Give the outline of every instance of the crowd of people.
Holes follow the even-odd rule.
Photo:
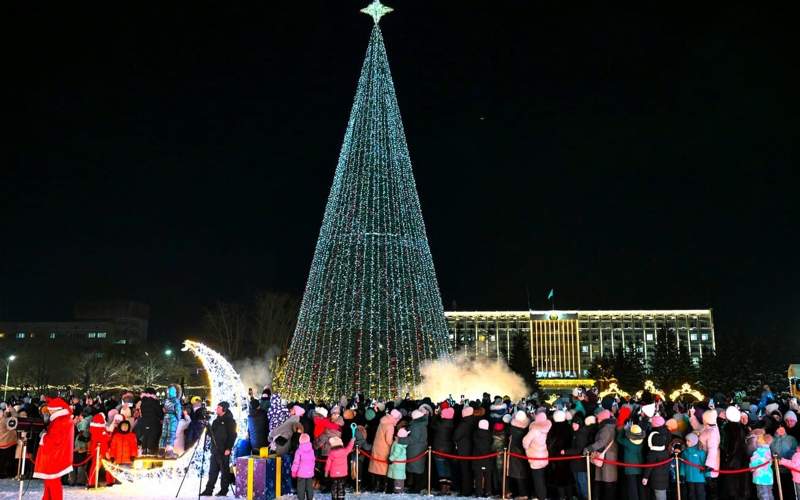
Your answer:
[[[693,500],[776,498],[776,475],[781,478],[783,498],[800,500],[800,431],[797,399],[777,396],[765,387],[759,400],[747,401],[720,394],[703,401],[668,401],[646,391],[635,399],[612,394],[601,397],[595,388],[578,387],[549,404],[532,399],[512,401],[509,397],[484,394],[480,400],[425,399],[370,400],[361,395],[332,402],[288,402],[266,387],[258,398],[251,393],[247,418],[247,438],[236,445],[236,425],[226,402],[218,402],[211,416],[200,397],[184,397],[179,386],[169,386],[159,398],[153,389],[106,398],[82,397],[24,397],[0,404],[0,475],[15,476],[23,459],[40,466],[35,435],[29,436],[27,454],[23,456],[20,435],[8,426],[10,419],[47,419],[53,415],[71,415],[72,471],[57,478],[62,484],[96,486],[95,477],[108,486],[115,484],[112,475],[101,472],[98,457],[120,464],[129,464],[139,455],[173,458],[183,453],[210,428],[212,458],[204,495],[211,495],[219,477],[221,482],[217,495],[227,496],[234,479],[229,467],[233,458],[268,449],[271,456],[280,455],[291,474],[290,490],[301,500],[309,500],[320,490],[339,500],[358,483],[362,491],[492,497],[551,499],[591,499],[664,500],[677,497],[676,475],[680,473],[681,497]]]

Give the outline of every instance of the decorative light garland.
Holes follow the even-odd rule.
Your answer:
[[[635,393],[635,398],[640,399],[645,391],[648,391],[653,394],[657,394],[662,400],[666,399],[665,393],[660,389],[656,388],[652,380],[646,380],[644,383],[644,389],[640,390]]]
[[[182,350],[192,352],[200,361],[208,376],[211,404],[215,405],[222,401],[227,401],[237,424],[237,439],[245,439],[247,434],[247,399],[245,390],[239,375],[229,362],[221,354],[201,343],[185,339]],[[122,466],[102,459],[103,466],[114,478],[123,483],[135,484],[138,490],[153,493],[163,493],[164,484],[183,477],[187,470],[199,476],[204,453],[206,465],[210,463],[210,449],[206,449],[201,453],[195,453],[196,448],[205,444],[205,430],[196,443],[175,460],[164,460],[161,467],[149,468],[142,468],[144,461],[157,462],[161,460],[136,460],[132,467]],[[212,421],[216,416],[212,407],[209,411]]]
[[[676,401],[680,397],[685,395],[689,395],[693,397],[699,401],[704,401],[705,397],[702,393],[696,390],[692,389],[689,383],[684,383],[681,388],[674,391],[670,394],[670,401]]]
[[[618,387],[617,383],[611,382],[607,389],[599,393],[598,396],[601,399],[608,395],[617,395],[621,397],[626,398],[630,396],[627,392]]]
[[[419,383],[419,367],[423,361],[450,356],[447,326],[428,242],[401,118],[378,20],[389,11],[376,0],[365,10],[375,21],[321,228],[285,370],[282,391],[289,399],[318,399],[338,400],[340,396],[363,391],[373,397],[395,397]]]

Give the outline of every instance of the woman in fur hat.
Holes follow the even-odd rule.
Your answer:
[[[725,411],[727,421],[722,429],[725,445],[721,450],[721,460],[722,468],[729,469],[740,469],[748,466],[749,458],[746,445],[746,429],[741,423],[741,412],[734,406],[729,406]],[[747,498],[750,481],[746,474],[732,474],[726,476],[721,480],[722,496],[730,499]]]

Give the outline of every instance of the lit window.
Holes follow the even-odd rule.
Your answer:
[[[0,339],[5,338],[6,335],[5,332],[0,332]]]
[[[692,358],[692,362],[695,366],[699,366],[700,361],[698,357],[694,357]]]
[[[581,352],[584,353],[588,353],[588,346],[584,345],[582,346],[581,347]]]
[[[16,338],[19,339],[23,339],[27,336],[26,335],[24,332],[19,332],[16,334]]]
[[[116,344],[127,344],[127,340],[125,339],[121,339],[114,342]]]
[[[87,334],[88,338],[92,339],[97,337],[97,333],[95,332],[90,332]]]
[[[709,339],[709,335],[704,333],[705,334],[701,334],[701,340],[704,341],[708,341]]]
[[[49,335],[50,340],[51,339],[55,339],[57,335],[55,332],[51,332]]]
[[[653,341],[654,335],[651,333],[647,333],[646,336],[646,341]]]
[[[107,336],[107,332],[97,332],[97,338],[106,338]]]
[[[698,338],[696,333],[692,333],[691,335],[690,333],[690,340],[693,341],[697,341]]]

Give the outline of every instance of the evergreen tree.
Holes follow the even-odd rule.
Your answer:
[[[639,345],[629,345],[624,349],[619,349],[616,353],[613,370],[620,387],[629,392],[633,392],[642,387],[646,376],[645,369],[641,354],[638,350]]]
[[[537,375],[530,356],[530,345],[528,339],[523,335],[519,335],[514,338],[512,346],[512,351],[510,359],[509,366],[515,373],[522,377],[529,389],[531,394],[536,393],[540,391]]]

